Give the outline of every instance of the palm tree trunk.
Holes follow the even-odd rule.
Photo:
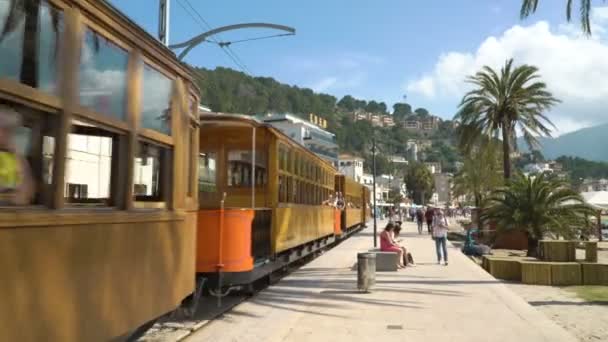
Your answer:
[[[504,178],[506,181],[510,179],[511,173],[510,147],[510,125],[504,123],[502,129],[503,142],[502,140],[503,148],[503,164]]]
[[[22,44],[23,52],[21,74],[20,73],[21,82],[32,87],[38,87],[38,60],[39,12],[40,5],[38,1],[32,0],[28,0],[24,2],[25,15],[25,19],[23,45]]]
[[[539,253],[538,252],[538,247],[539,239],[531,234],[529,232],[528,235],[528,245],[527,256],[530,257],[538,257]]]

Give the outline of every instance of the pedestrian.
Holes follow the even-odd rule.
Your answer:
[[[428,206],[425,213],[425,217],[427,225],[427,229],[429,234],[432,234],[432,226],[434,214],[433,208],[429,207]]]
[[[446,266],[448,265],[447,242],[448,223],[447,219],[441,210],[437,209],[434,216],[433,221],[433,228],[432,232],[436,247],[437,259],[437,263],[440,264],[442,257]]]
[[[416,220],[419,234],[422,234],[423,226],[425,218],[425,216],[423,210],[420,208],[418,208],[416,212]]]
[[[393,231],[396,226],[392,223],[388,223],[383,230],[380,235],[380,241],[381,251],[386,252],[394,252],[398,254],[397,264],[397,268],[405,268],[405,263],[402,263],[403,259],[404,252],[399,245],[397,245],[393,238]]]
[[[8,106],[0,104],[0,205],[25,205],[30,204],[34,190],[34,183],[31,177],[29,165],[25,158],[21,156],[16,146],[16,131],[21,125],[21,116],[15,110]]]

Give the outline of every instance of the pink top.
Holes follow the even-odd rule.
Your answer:
[[[395,245],[392,241],[392,237],[391,237],[389,232],[385,231],[382,231],[380,235],[380,247],[381,251],[390,251],[397,252],[401,250],[400,247],[396,246]]]

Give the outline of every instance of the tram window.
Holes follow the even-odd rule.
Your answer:
[[[110,41],[94,31],[87,28],[81,55],[79,91],[80,95],[80,104],[97,112],[121,120],[125,120],[125,105],[127,77],[128,53]]]
[[[11,1],[1,0],[0,5],[0,27],[8,29],[0,43],[0,55],[2,59],[0,66],[0,78],[8,78],[53,94],[57,94],[57,80],[58,38],[63,30],[63,23],[62,12],[49,5],[46,0],[40,1],[36,8],[25,6],[26,10],[20,9],[17,5],[17,10],[11,13],[10,8]],[[25,29],[25,19],[34,15],[38,16],[38,25]],[[29,56],[24,53],[24,39],[27,43],[27,48],[37,52],[37,56]],[[6,24],[10,19],[14,25],[7,26]],[[34,27],[36,32],[32,31]]]
[[[188,136],[186,140],[187,146],[186,164],[187,170],[186,169],[187,179],[187,196],[192,197],[194,190],[194,185],[193,187],[194,179],[194,168],[193,162],[194,164],[193,157],[194,153],[193,149],[197,142],[196,143],[195,129],[192,127],[189,128]]]
[[[287,162],[287,152],[286,148],[282,145],[280,145],[279,150],[279,169],[282,171],[286,171],[287,169],[286,160]]]
[[[286,178],[284,175],[280,175],[279,178],[279,201],[280,203],[284,203],[287,202],[287,189]]]
[[[166,187],[164,183],[166,169],[167,162],[169,158],[169,150],[161,147],[144,142],[140,142],[137,155],[135,159],[134,176],[134,195],[137,201],[154,201],[159,202],[164,200],[164,192]]]
[[[255,175],[252,175],[252,158],[251,151],[238,150],[228,151],[228,159],[227,178],[228,186],[233,187],[250,187],[253,183],[256,186],[264,186],[267,182],[267,171],[266,167],[267,163],[266,154],[261,151],[256,151],[255,162],[256,166],[255,171]],[[255,176],[255,180],[251,178]]]
[[[171,136],[171,127],[170,113],[172,89],[172,80],[167,77],[147,64],[144,64],[143,73],[143,79],[141,127],[154,130]]]
[[[198,165],[199,171],[199,178],[198,183],[200,192],[217,192],[217,176],[216,172],[217,168],[217,154],[213,152],[205,152],[199,154],[199,161]]]
[[[112,152],[117,139],[114,134],[83,121],[73,120],[72,131],[68,136],[64,195],[67,203],[78,206],[111,206],[111,188]]]

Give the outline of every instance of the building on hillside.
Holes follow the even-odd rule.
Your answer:
[[[383,127],[391,127],[395,126],[395,123],[393,118],[392,115],[383,115],[381,119],[382,119],[382,123]]]
[[[260,120],[271,125],[280,130],[288,136],[322,158],[330,162],[336,167],[338,166],[338,146],[336,142],[336,138],[334,134],[329,132],[321,127],[296,116],[289,114],[268,114],[263,116],[259,116]],[[311,118],[317,122],[326,126],[326,120],[319,118],[315,120],[313,115]]]
[[[407,158],[409,161],[416,162],[418,159],[418,145],[415,139],[409,139],[406,144],[407,148]]]
[[[579,187],[579,191],[581,192],[602,191],[608,191],[608,180],[606,179],[585,179],[581,185]]]
[[[372,114],[371,117],[371,122],[372,126],[377,127],[383,127],[383,116],[378,114]]]
[[[449,173],[437,173],[433,175],[435,187],[435,192],[437,195],[437,202],[443,204],[447,204],[451,203],[452,197],[452,181],[453,175]]]
[[[396,125],[396,124],[392,115],[386,115],[374,113],[367,112],[360,110],[355,110],[352,114],[353,121],[360,121],[364,120],[370,122],[371,125],[375,127],[392,127]]]
[[[392,155],[388,157],[389,162],[393,163],[396,166],[401,166],[408,165],[408,160],[405,158],[401,156],[396,155]]]
[[[427,167],[432,174],[440,174],[442,171],[441,164],[438,162],[424,162],[424,165],[427,166]]]
[[[354,156],[349,154],[339,154],[338,171],[341,173],[355,180],[360,183],[362,182],[363,174],[363,169],[364,159],[359,157]]]
[[[427,136],[431,133],[435,132],[439,128],[439,124],[441,121],[441,119],[435,116],[422,117],[415,115],[410,115],[404,119],[403,123],[405,129],[409,131],[418,133]]]

